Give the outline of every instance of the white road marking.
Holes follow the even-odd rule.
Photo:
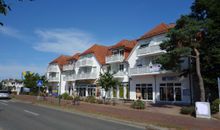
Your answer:
[[[1,102],[7,103],[9,102],[5,100],[1,100]]]
[[[11,100],[10,101],[10,102],[14,102],[13,103],[17,101]]]
[[[8,104],[1,102],[0,103],[1,104],[7,106]]]
[[[33,112],[26,110],[24,110],[24,112],[37,116],[40,114]]]

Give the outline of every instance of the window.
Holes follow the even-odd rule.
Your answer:
[[[182,100],[181,87],[181,83],[164,83],[160,84],[160,100],[163,101],[180,101]]]
[[[124,71],[124,64],[120,64],[119,67],[119,71]]]
[[[113,50],[112,53],[114,55],[118,54],[118,50]]]
[[[153,91],[152,84],[148,84],[142,83],[144,84],[136,84],[136,98],[139,99],[149,100],[153,100]]]
[[[124,55],[124,50],[120,50],[119,53],[120,55]]]

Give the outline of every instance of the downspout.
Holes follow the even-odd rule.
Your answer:
[[[193,103],[193,101],[192,94],[193,96],[192,91],[192,83],[191,70],[191,59],[192,58],[188,57],[188,61],[189,71],[189,80],[190,94],[190,103],[192,106]]]

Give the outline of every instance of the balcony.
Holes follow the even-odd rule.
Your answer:
[[[53,76],[49,76],[48,79],[49,82],[59,82],[59,77],[58,76],[54,77]]]
[[[96,79],[97,77],[97,73],[80,73],[82,74],[78,74],[76,78],[78,80],[92,79]]]
[[[89,66],[93,66],[93,60],[91,59],[82,59],[78,60],[76,64],[78,68],[79,67],[84,67]]]
[[[63,66],[63,71],[73,70],[75,66],[75,64],[68,64]]]
[[[154,46],[150,46],[143,48],[137,49],[137,56],[139,56],[152,55],[159,54],[167,52],[165,50],[161,50],[159,45],[152,45]]]
[[[127,73],[123,71],[119,71],[115,73],[112,72],[114,77],[124,77],[126,74]]]
[[[105,60],[106,60],[106,63],[110,63],[121,62],[124,60],[124,55],[120,55],[119,54],[115,55],[107,56]]]
[[[161,71],[161,65],[159,64],[155,64],[151,66],[146,66],[140,67],[130,68],[130,74],[131,76],[140,75],[144,75],[159,74],[164,72],[166,71]]]
[[[65,75],[63,80],[66,81],[75,81],[76,79],[76,75]]]
[[[49,72],[58,72],[58,66],[53,65],[49,65],[48,69],[46,70]]]

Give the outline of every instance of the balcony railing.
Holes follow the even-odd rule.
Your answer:
[[[49,82],[59,82],[59,77],[55,77],[49,76],[48,79]]]
[[[54,66],[49,66],[47,70],[49,72],[58,72],[58,67],[53,65]]]
[[[80,73],[82,74],[78,74],[76,78],[78,80],[91,79],[96,79],[97,77],[97,73]]]
[[[130,68],[130,75],[145,75],[149,74],[158,73],[162,72],[160,68],[161,68],[161,65],[160,64],[156,64],[151,66],[146,66],[140,67]]]
[[[76,80],[76,75],[65,75],[64,77],[64,81],[72,81]]]
[[[122,77],[126,75],[126,72],[122,71],[119,71],[115,73],[112,72],[114,77]]]
[[[63,66],[63,71],[73,70],[75,66],[74,64],[68,64]]]
[[[93,66],[93,60],[91,59],[80,59],[82,60],[78,60],[76,64],[78,68],[79,67],[90,66]]]
[[[159,45],[152,45],[154,46],[150,46],[143,48],[137,49],[137,56],[151,55],[152,54],[165,53],[166,51],[165,50],[161,50]]]
[[[108,63],[121,62],[124,60],[124,55],[122,55],[116,54],[118,55],[114,55],[108,56],[105,58],[107,64]]]

